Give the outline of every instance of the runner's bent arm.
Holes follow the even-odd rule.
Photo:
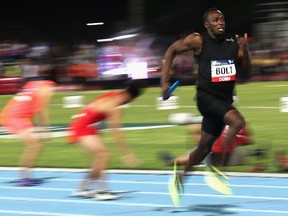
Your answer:
[[[122,155],[121,160],[122,158],[122,162],[127,166],[132,167],[138,166],[140,163],[140,162],[136,156],[131,150],[129,147],[129,146],[123,133],[120,129],[121,129],[121,121],[120,123],[121,115],[122,115],[121,108],[117,108],[112,112],[110,113],[108,119],[107,117],[107,121],[109,125],[112,130],[112,134],[115,140],[116,145],[120,151]]]
[[[242,79],[245,80],[251,78],[252,74],[252,69],[251,60],[249,52],[249,46],[247,40],[247,32],[246,34],[245,32],[244,37],[237,37],[238,43],[238,48],[239,46],[238,53],[239,64],[238,67],[239,73]]]
[[[169,73],[174,59],[176,55],[190,50],[194,50],[197,54],[201,49],[202,43],[202,38],[200,34],[196,33],[192,33],[185,38],[184,39],[180,39],[173,43],[167,50],[164,56],[164,60],[163,64],[162,75],[161,79],[162,93],[164,99],[168,99],[170,97],[166,94],[170,86],[169,81]]]
[[[115,108],[108,113],[107,122],[108,125],[111,130],[112,135],[115,141],[115,143],[117,147],[121,152],[121,154],[126,155],[131,153],[129,146],[127,143],[126,138],[121,130],[122,125],[121,121],[122,113],[122,109],[120,108]]]

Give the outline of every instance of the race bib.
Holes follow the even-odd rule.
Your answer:
[[[234,62],[234,60],[212,60],[211,63],[211,81],[214,82],[221,82],[234,81],[236,78],[236,68]]]

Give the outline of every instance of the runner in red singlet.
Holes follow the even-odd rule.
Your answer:
[[[231,158],[237,147],[251,144],[254,142],[251,136],[251,132],[249,126],[248,128],[247,123],[246,123],[245,127],[239,131],[236,135],[236,136],[228,146],[227,145],[226,151],[227,155],[226,160],[224,164],[224,166],[228,166],[229,165],[232,158]],[[226,136],[228,129],[229,126],[226,125],[218,138],[215,142],[211,151],[211,163],[215,166],[221,166],[224,148],[224,140]],[[188,163],[190,151],[187,154],[181,155],[177,157],[174,157],[168,153],[162,153],[160,154],[161,160],[167,164],[168,165],[173,165],[176,160],[178,166],[179,165],[185,165]],[[196,125],[192,125],[190,129],[193,134],[193,137],[196,143],[198,142],[200,138],[201,128],[201,124],[194,124]]]
[[[42,143],[40,135],[48,135],[48,131],[49,125],[48,104],[55,91],[55,84],[53,81],[45,80],[40,80],[27,82],[17,94],[6,104],[1,113],[1,124],[9,133],[14,134],[24,142],[25,148],[20,160],[20,167],[22,167],[20,174],[20,179],[16,181],[17,184],[27,186],[37,185],[41,180],[31,178],[31,169],[35,164],[42,147]],[[42,133],[35,131],[36,127],[42,131]]]
[[[100,132],[97,126],[100,122],[105,120],[111,130],[112,135],[119,150],[123,156],[122,159],[125,164],[131,166],[135,166],[139,164],[138,160],[129,147],[121,130],[121,122],[122,110],[120,106],[129,103],[140,95],[141,89],[134,82],[130,82],[124,90],[108,92],[100,96],[84,107],[72,117],[72,121],[69,125],[68,130],[68,143],[78,143],[93,157],[93,161],[91,165],[91,171],[83,181],[73,195],[76,196],[93,197],[100,200],[106,200],[118,198],[117,196],[108,191],[108,190],[103,172],[107,167],[109,157],[109,153],[101,137]],[[93,191],[92,184],[96,184],[96,190]]]

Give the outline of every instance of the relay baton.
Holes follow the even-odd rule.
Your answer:
[[[180,85],[180,80],[177,80],[177,81],[173,83],[173,85],[169,88],[168,93],[170,96],[176,88]]]

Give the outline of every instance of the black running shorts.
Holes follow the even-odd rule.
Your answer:
[[[216,137],[218,137],[221,133],[225,124],[223,120],[225,114],[229,111],[235,108],[230,101],[231,100],[226,100],[221,98],[214,95],[209,94],[201,92],[199,93],[198,91],[197,98],[197,105],[199,110],[203,117],[202,126],[202,130]]]

